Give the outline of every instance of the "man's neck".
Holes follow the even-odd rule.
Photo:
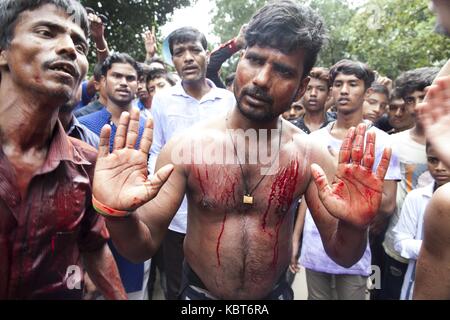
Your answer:
[[[351,127],[355,127],[359,124],[363,122],[362,108],[357,111],[349,114],[344,114],[338,111],[337,115],[337,119],[333,126],[331,133],[335,138],[342,140],[344,139],[348,131]]]
[[[181,84],[188,95],[198,100],[201,100],[211,89],[206,80],[205,78],[201,79],[201,80],[193,82],[188,82],[182,81]]]
[[[241,129],[245,131],[249,129],[256,129],[254,130],[265,129],[269,130],[272,129],[279,129],[279,125],[280,121],[278,117],[269,121],[261,122],[263,121],[255,121],[248,118],[243,115],[239,110],[236,105],[230,112],[227,116],[227,129]]]
[[[66,133],[69,130],[73,122],[73,118],[74,116],[72,112],[71,111],[67,112],[61,112],[60,110],[58,117]]]
[[[149,97],[147,98],[139,100],[143,103],[143,104],[146,110],[147,109],[151,109],[152,100],[153,99]]]
[[[54,97],[48,97],[50,95],[33,92],[19,88],[6,78],[3,78],[0,87],[0,126],[0,140],[3,145],[8,145],[18,150],[27,151],[33,149],[46,149],[58,119],[59,106],[66,102]]]
[[[426,143],[426,139],[423,127],[418,123],[416,123],[415,126],[410,129],[409,132],[411,139],[420,144],[425,145]]]
[[[306,112],[304,117],[304,121],[306,125],[320,126],[324,123],[326,118],[325,116],[325,112],[321,110],[320,111],[312,112]]]
[[[110,100],[108,100],[106,107],[109,113],[110,111],[111,115],[111,121],[117,126],[118,126],[120,117],[123,111],[131,112],[131,102],[127,103],[129,104],[125,106],[120,106]]]

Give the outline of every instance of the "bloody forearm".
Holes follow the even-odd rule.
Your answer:
[[[106,299],[111,300],[127,300],[127,295],[123,287],[117,267],[112,254],[108,246],[105,244],[102,248],[96,251],[92,252],[83,253],[83,258],[86,270],[96,286]]]

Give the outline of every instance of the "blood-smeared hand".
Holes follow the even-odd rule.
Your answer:
[[[361,124],[356,128],[349,129],[346,137],[341,147],[339,154],[338,166],[333,183],[329,185],[327,178],[321,167],[316,164],[312,164],[311,168],[313,177],[319,192],[319,197],[323,204],[330,214],[339,219],[347,222],[359,228],[366,228],[374,218],[378,211],[381,202],[383,187],[383,181],[389,165],[391,153],[390,148],[384,150],[383,155],[376,172],[372,172],[375,156],[375,140],[376,136],[374,132],[367,133],[365,149],[364,148],[364,137],[366,129],[366,124]]]
[[[105,125],[102,129],[100,137],[99,150],[95,171],[93,185],[93,194],[96,199],[107,206],[117,210],[132,211],[155,197],[162,186],[166,181],[173,170],[173,165],[166,165],[159,170],[149,180],[147,168],[148,153],[152,144],[153,124],[151,119],[147,120],[146,126],[140,142],[139,148],[136,151],[135,146],[138,137],[139,127],[139,110],[133,108],[131,112],[123,112],[120,118],[115,137],[114,142],[113,152],[109,153],[109,145],[111,129],[109,125]]]
[[[450,166],[450,149],[448,146],[450,139],[450,75],[436,80],[434,85],[433,85],[428,89],[426,98],[424,102],[418,105],[419,119],[424,128],[426,137],[431,144],[441,160],[448,166]]]

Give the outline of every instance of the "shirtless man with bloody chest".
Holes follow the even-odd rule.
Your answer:
[[[161,152],[156,167],[160,169],[148,180],[146,165],[152,134],[152,123],[148,122],[139,150],[132,149],[137,136],[138,114],[136,110],[122,115],[116,136],[114,150],[110,154],[108,147],[110,129],[107,125],[102,130],[99,153],[94,181],[94,204],[99,212],[107,217],[107,225],[114,243],[121,254],[134,261],[142,261],[151,257],[158,247],[185,193],[188,199],[188,225],[184,246],[186,265],[186,281],[179,298],[186,299],[293,299],[292,291],[282,278],[289,264],[295,205],[304,194],[319,230],[327,252],[339,265],[350,266],[359,260],[366,246],[368,226],[376,214],[381,200],[383,179],[389,163],[390,150],[386,150],[376,173],[372,173],[375,135],[368,133],[364,149],[365,125],[350,129],[341,149],[337,168],[326,149],[321,149],[296,127],[281,119],[281,115],[299,95],[303,95],[309,80],[307,75],[314,64],[324,38],[324,22],[310,9],[287,0],[266,5],[254,15],[246,31],[247,48],[242,56],[237,69],[234,91],[237,103],[225,119],[221,118],[193,127],[191,131],[170,141]],[[235,161],[218,164],[210,159],[211,149],[232,150]],[[270,150],[269,162],[263,163],[251,163],[251,149],[260,151],[266,147]],[[239,140],[251,130],[255,132],[257,141],[242,154]],[[197,154],[183,154],[184,161],[178,161],[179,149],[190,150],[199,147],[204,151],[199,160]],[[330,186],[327,178],[335,178]]]

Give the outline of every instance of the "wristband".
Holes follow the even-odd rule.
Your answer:
[[[93,208],[101,215],[105,217],[112,218],[110,217],[121,218],[125,217],[130,216],[131,212],[118,210],[111,208],[103,204],[96,199],[95,198],[93,194],[92,196],[92,200]]]

